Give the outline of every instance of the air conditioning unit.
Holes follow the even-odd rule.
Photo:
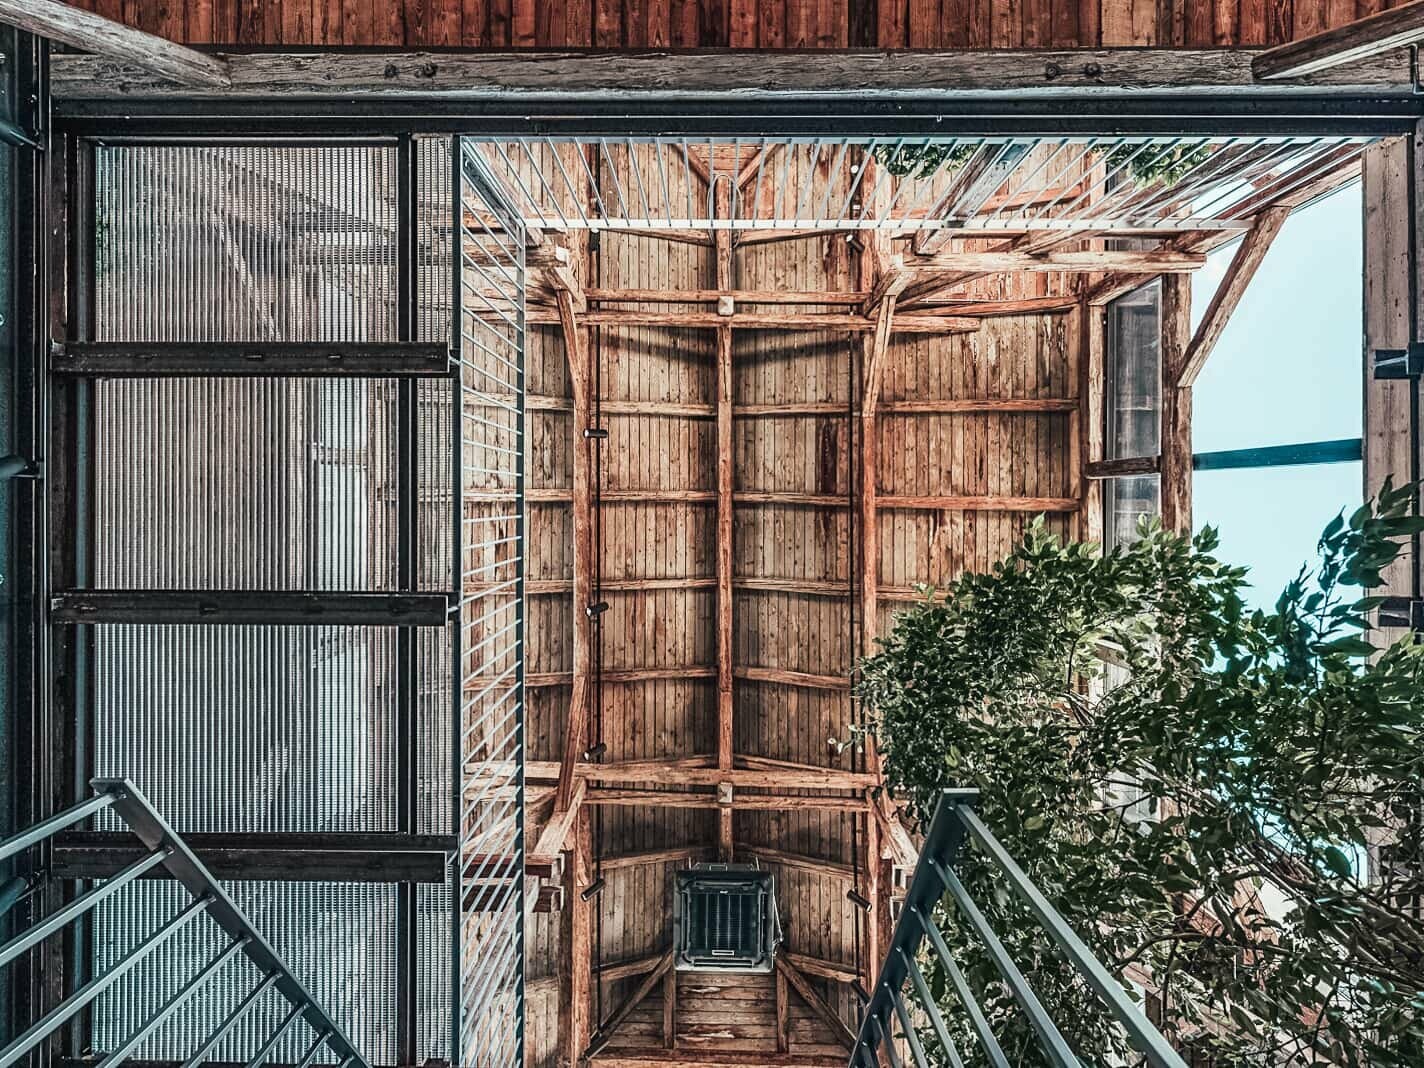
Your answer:
[[[750,867],[721,864],[706,864],[675,873],[674,922],[675,968],[683,971],[770,972],[781,934],[772,873]]]

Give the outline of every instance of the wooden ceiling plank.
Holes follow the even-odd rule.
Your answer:
[[[1260,213],[1251,229],[1243,239],[1234,256],[1182,358],[1182,365],[1174,370],[1173,380],[1178,387],[1191,387],[1202,370],[1276,237],[1290,213],[1289,208],[1271,208]]]
[[[26,32],[139,67],[180,86],[196,86],[219,89],[231,86],[232,80],[228,62],[224,58],[207,54],[55,0],[0,0],[0,21]]]
[[[1259,81],[1299,78],[1320,73],[1350,63],[1378,56],[1424,40],[1424,0],[1413,1],[1261,52],[1251,60],[1252,75]]]

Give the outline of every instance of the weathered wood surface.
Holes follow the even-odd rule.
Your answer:
[[[1299,77],[1388,53],[1424,39],[1424,0],[1414,0],[1391,10],[1381,11],[1266,51],[1253,59],[1252,68],[1257,78],[1265,80]]]
[[[800,55],[727,53],[697,55],[651,52],[407,53],[223,53],[232,84],[222,88],[179,86],[132,63],[90,55],[56,55],[52,68],[53,93],[63,100],[209,95],[271,97],[452,95],[468,101],[535,99],[573,95],[631,102],[651,94],[848,98],[874,93],[917,97],[1108,97],[1126,92],[1159,91],[1267,96],[1279,94],[1358,92],[1406,96],[1411,92],[1407,59],[1381,56],[1299,79],[1259,82],[1252,75],[1250,50],[1097,49],[1084,51],[924,52],[855,52],[830,54],[811,64]]]
[[[1245,0],[1065,0],[1025,8],[1008,0],[979,0],[971,4],[896,4],[866,0],[687,0],[679,5],[661,0],[569,0],[565,3],[539,3],[533,0],[473,4],[467,0],[193,0],[180,4],[155,0],[80,0],[76,5],[183,42],[261,45],[363,45],[510,48],[518,47],[839,49],[861,47],[902,48],[1071,48],[1107,46],[1205,47],[1235,45],[1273,45],[1345,24],[1397,4],[1372,0],[1299,0],[1273,6]]]
[[[33,34],[89,51],[106,60],[132,66],[173,85],[189,88],[225,89],[233,85],[228,64],[223,58],[206,54],[102,16],[55,0],[0,0],[0,22]]]
[[[1362,363],[1364,401],[1363,496],[1374,497],[1387,477],[1397,485],[1409,480],[1423,458],[1412,456],[1414,442],[1411,384],[1406,381],[1376,381],[1373,375],[1373,353],[1378,349],[1404,349],[1419,321],[1419,291],[1411,289],[1411,279],[1418,279],[1417,267],[1411,271],[1411,258],[1419,255],[1418,247],[1411,249],[1410,214],[1421,212],[1421,205],[1409,195],[1420,179],[1421,155],[1417,136],[1383,142],[1368,149],[1363,165],[1363,199],[1364,331]],[[1424,568],[1413,547],[1385,570],[1383,594],[1411,597],[1417,587],[1416,569]],[[1378,640],[1395,640],[1402,632],[1388,628],[1379,634]]]

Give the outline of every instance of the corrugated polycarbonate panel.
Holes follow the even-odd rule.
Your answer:
[[[431,1060],[448,1061],[450,1044],[451,974],[451,898],[448,886],[421,885],[417,889],[417,1037],[416,1058],[421,1063]]]
[[[146,380],[96,382],[94,429],[96,542],[95,584],[108,588],[388,590],[396,583],[396,513],[395,384],[389,381],[260,379]]]
[[[251,146],[124,146],[96,148],[96,316],[99,341],[201,340],[224,341],[393,341],[396,327],[396,154],[393,146]]]
[[[372,1064],[391,1064],[395,1061],[396,891],[391,885],[242,882],[223,885],[290,968]],[[228,945],[227,936],[207,917],[201,917],[153,953],[95,1001],[93,1047],[100,1054],[116,1047]],[[130,1055],[137,1060],[181,1061],[197,1049],[259,982],[258,970],[240,953],[204,982],[204,987]],[[107,968],[178,912],[190,899],[185,889],[170,881],[136,882],[95,910],[94,948],[97,967]],[[244,1013],[235,1029],[211,1052],[211,1061],[245,1063],[280,1023],[290,1004],[269,989]],[[295,1064],[312,1044],[314,1033],[303,1020],[274,1047],[269,1063]],[[336,1063],[329,1051],[323,1048],[315,1063]]]
[[[459,435],[454,459],[460,470],[458,569],[460,598],[456,676],[459,686],[460,815],[457,824],[457,1059],[461,1065],[496,1068],[523,1062],[524,850],[524,690],[523,599],[525,235],[523,225],[473,146],[461,144],[459,394],[454,398]]]
[[[145,626],[117,625],[95,628],[95,762],[97,774],[131,777],[179,832],[257,832],[386,831],[395,829],[395,634],[390,629],[345,627]]]

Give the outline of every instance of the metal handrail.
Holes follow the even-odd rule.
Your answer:
[[[91,781],[96,795],[0,843],[0,863],[110,807],[147,849],[148,854],[0,945],[0,967],[4,967],[52,935],[82,921],[99,905],[131,882],[160,868],[188,891],[193,900],[125,956],[77,988],[0,1050],[0,1068],[8,1068],[29,1054],[174,935],[206,912],[229,938],[220,951],[101,1061],[100,1068],[116,1068],[144,1041],[201,991],[225,964],[240,953],[256,965],[262,975],[257,984],[187,1060],[185,1066],[200,1064],[267,990],[275,989],[290,1006],[278,1028],[246,1063],[251,1068],[263,1062],[298,1019],[305,1019],[318,1037],[302,1063],[309,1064],[323,1045],[335,1054],[340,1068],[370,1068],[340,1026],[326,1013],[203,864],[133,783],[123,778],[97,778]]]
[[[1079,1068],[1081,1063],[956,873],[956,861],[967,840],[971,840],[1028,907],[1042,929],[1124,1029],[1130,1043],[1155,1068],[1186,1068],[1185,1062],[1111,974],[1035,886],[973,810],[978,790],[943,790],[936,808],[878,979],[867,1002],[848,1068],[879,1068],[882,1048],[893,1068],[903,1063],[893,1024],[898,1022],[915,1068],[929,1068],[925,1047],[931,1036],[916,1031],[913,1008],[929,1023],[932,1037],[953,1068],[963,1068],[964,1062],[916,960],[925,944],[944,969],[987,1063],[996,1068],[1008,1068],[1009,1061],[934,919],[934,909],[947,897],[976,935],[1026,1017],[1048,1062],[1058,1068]],[[914,992],[913,1003],[907,1004],[905,990],[907,980]]]

